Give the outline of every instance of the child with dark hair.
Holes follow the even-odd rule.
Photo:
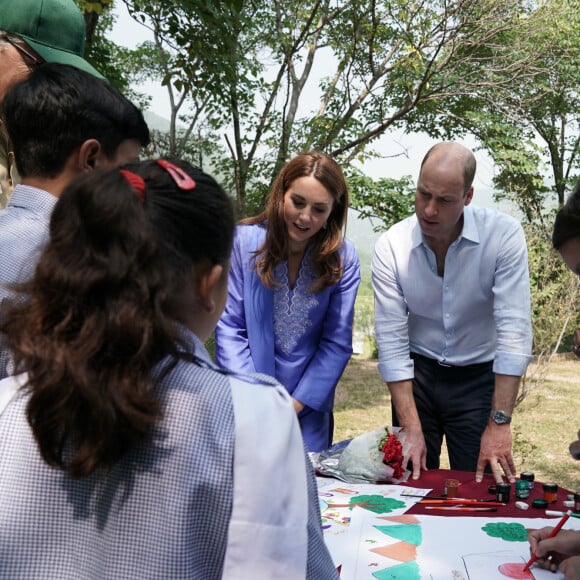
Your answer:
[[[538,530],[532,530],[529,534],[531,550],[538,557],[537,564],[554,572],[559,569],[564,575],[566,580],[580,580],[580,531],[568,530],[560,530],[554,538],[548,537],[553,527],[545,527]],[[554,225],[552,237],[553,246],[560,254],[569,269],[576,274],[580,276],[580,180],[565,204],[557,213]],[[577,432],[577,439],[570,444],[569,449],[571,456],[575,459],[580,460],[580,431]]]
[[[50,240],[41,255],[33,278],[19,288],[25,300],[14,300],[7,309],[2,329],[6,334],[17,374],[0,382],[5,407],[0,416],[0,577],[13,579],[48,578],[119,579],[212,578],[338,578],[322,538],[315,480],[302,444],[298,423],[286,390],[266,376],[233,376],[213,365],[203,344],[214,328],[225,304],[234,219],[229,197],[210,176],[182,161],[157,160],[123,166],[121,170],[89,173],[72,182],[59,197],[50,222]]]
[[[21,181],[15,188],[7,207],[0,214],[0,303],[11,296],[8,285],[28,279],[34,270],[38,256],[48,236],[48,225],[52,209],[66,185],[77,176],[98,169],[106,169],[139,159],[141,148],[149,143],[149,130],[141,112],[126,98],[104,80],[77,68],[63,64],[47,63],[38,66],[25,80],[11,88],[3,103],[4,121],[13,145]],[[0,379],[8,375],[8,353],[0,335]]]

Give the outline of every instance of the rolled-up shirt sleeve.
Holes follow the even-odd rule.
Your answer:
[[[498,255],[493,289],[494,303],[494,314],[497,336],[497,346],[493,369],[495,373],[522,377],[531,359],[532,338],[529,273],[527,247],[524,232],[519,224],[514,223],[503,235]]]
[[[412,379],[414,374],[414,367],[413,362],[410,358],[408,324],[408,308],[397,276],[396,260],[387,232],[380,237],[375,246],[371,264],[374,295],[375,317],[375,333],[379,356],[378,368],[383,381],[390,382]]]

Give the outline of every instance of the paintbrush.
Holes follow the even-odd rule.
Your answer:
[[[419,502],[419,505],[430,504],[462,505],[482,505],[489,506],[505,506],[506,504],[501,502],[485,500],[474,499],[460,498],[455,498],[451,499],[426,499]]]
[[[446,499],[446,495],[436,496],[431,496],[427,495],[415,494],[408,493],[404,491],[400,493],[400,497],[412,497],[426,499]]]
[[[571,515],[571,511],[567,511],[560,520],[552,530],[546,538],[553,538],[560,530]],[[536,553],[534,552],[524,568],[524,572],[529,570],[530,566],[536,561],[537,557]]]
[[[425,509],[434,510],[460,511],[478,511],[493,512],[497,512],[497,507],[484,507],[466,506],[462,506],[458,505],[456,506],[426,506]]]

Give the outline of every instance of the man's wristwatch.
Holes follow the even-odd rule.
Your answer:
[[[509,424],[512,418],[503,411],[501,410],[492,410],[490,414],[490,418],[498,425]]]

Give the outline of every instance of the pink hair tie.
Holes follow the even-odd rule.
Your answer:
[[[193,190],[196,186],[196,182],[184,170],[172,163],[164,159],[159,159],[155,162],[162,167],[171,177],[179,189],[184,190]]]
[[[120,172],[129,184],[137,194],[142,203],[144,203],[145,197],[145,183],[142,177],[133,172],[123,169],[119,169]]]

